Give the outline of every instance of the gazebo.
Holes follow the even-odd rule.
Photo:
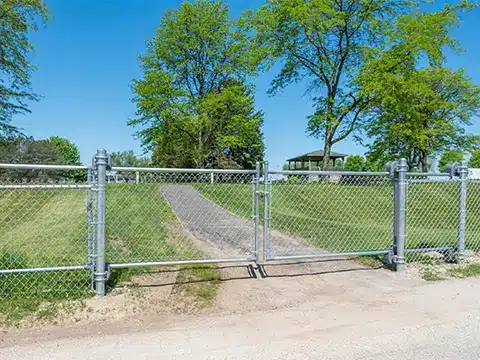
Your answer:
[[[286,160],[288,164],[288,170],[313,170],[321,168],[324,156],[324,151],[320,150],[317,150],[295,157]],[[335,168],[336,162],[339,158],[342,162],[341,168],[343,168],[344,160],[348,155],[340,153],[330,152],[330,159],[332,163],[331,168]],[[298,163],[300,163],[300,167],[296,167]],[[291,167],[293,163],[293,168]]]

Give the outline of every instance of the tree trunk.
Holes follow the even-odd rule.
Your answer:
[[[329,166],[330,155],[331,149],[331,141],[330,136],[326,136],[325,139],[324,148],[323,161],[322,168],[323,170],[327,170]]]
[[[420,150],[420,157],[421,171],[424,172],[428,172],[428,155],[426,151],[424,150]]]

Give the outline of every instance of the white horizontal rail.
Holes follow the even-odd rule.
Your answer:
[[[64,170],[68,171],[79,170],[88,170],[88,166],[79,165],[81,166],[67,165],[58,165],[36,164],[0,164],[0,168],[7,169],[19,169],[42,170]]]
[[[90,185],[83,184],[75,185],[44,185],[39,184],[35,185],[0,185],[0,189],[80,189],[91,188],[94,186]]]

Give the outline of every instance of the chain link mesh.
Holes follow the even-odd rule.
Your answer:
[[[391,249],[392,233],[393,190],[390,178],[384,175],[344,175],[340,173],[333,175],[287,175],[279,174],[270,176],[270,223],[269,248],[267,252],[268,257],[327,253],[359,252]]]
[[[86,171],[20,170],[0,170],[0,270],[34,269],[27,272],[0,273],[0,296],[51,295],[57,293],[72,293],[90,291],[90,273],[88,269],[77,271],[45,271],[53,267],[87,267],[87,234],[88,230],[87,213],[87,192]]]
[[[254,243],[255,227],[252,218],[252,185],[255,174],[215,173],[186,173],[117,171],[107,174],[106,237],[107,245],[106,258],[112,263],[170,262],[178,261],[220,259],[254,259],[255,251]]]
[[[479,260],[480,246],[480,179],[471,179],[467,181],[467,199],[466,234],[466,240],[467,260],[474,258],[478,261]]]
[[[407,176],[406,230],[406,238],[405,245],[407,262],[430,262],[445,259],[452,262],[456,253],[458,229],[460,180],[448,177]]]

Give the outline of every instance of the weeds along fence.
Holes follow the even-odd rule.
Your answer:
[[[476,261],[480,246],[480,181],[469,179],[466,163],[456,164],[443,174],[407,173],[405,159],[389,164],[386,172],[304,171],[269,170],[268,163],[250,170],[127,168],[111,167],[106,151],[99,149],[92,166],[73,166],[0,164],[0,297],[25,296],[83,296],[91,292],[101,295],[106,293],[111,273],[117,269],[171,265],[235,262],[254,262],[261,265],[273,261],[329,257],[340,258],[371,255],[382,256],[393,269],[401,271],[406,263],[426,263]]]

